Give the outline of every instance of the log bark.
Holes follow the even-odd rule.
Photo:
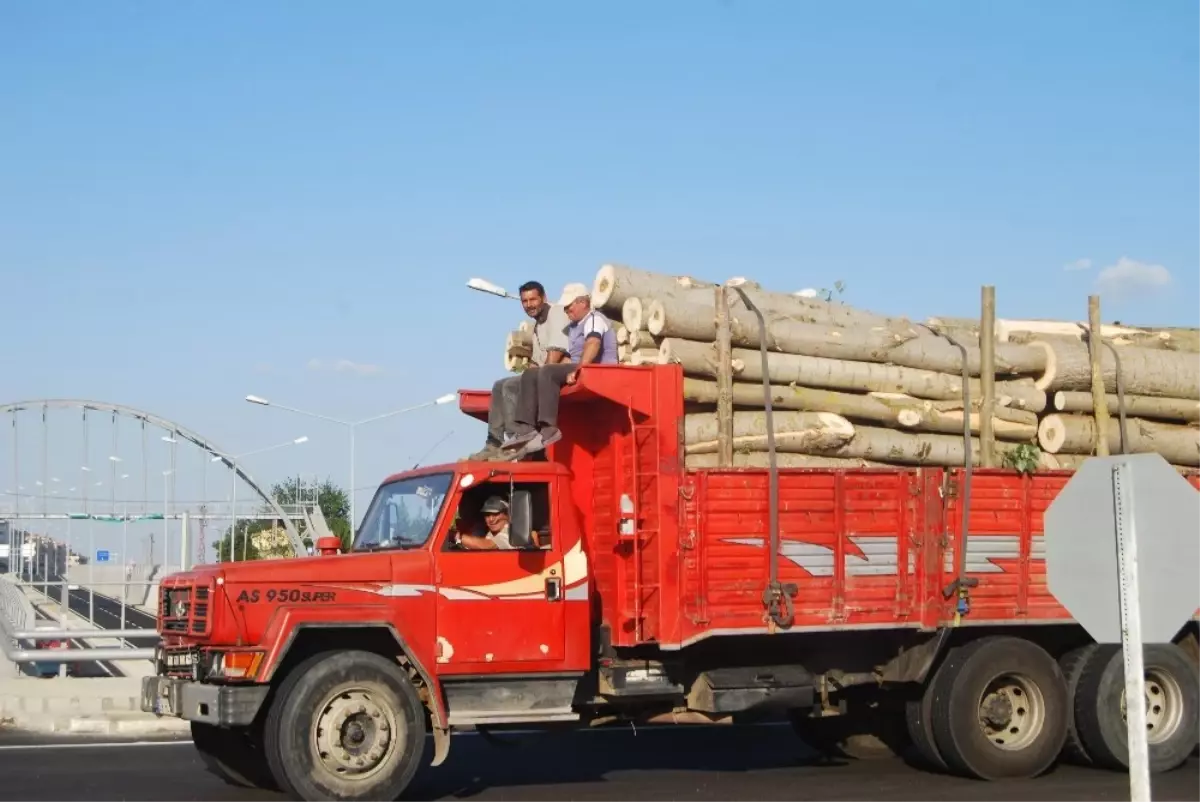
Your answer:
[[[835,447],[854,436],[855,429],[845,418],[831,413],[781,411],[773,415],[777,451],[807,453],[814,450],[819,451]],[[686,453],[718,453],[718,418],[716,412],[685,416],[684,432]],[[733,436],[734,450],[750,451],[766,449],[766,411],[744,411],[733,413]]]
[[[1133,395],[1125,394],[1125,411],[1128,416],[1186,423],[1200,423],[1200,401],[1192,400]],[[1051,398],[1051,408],[1060,412],[1071,413],[1090,412],[1093,408],[1093,398],[1091,392],[1077,391],[1057,391]],[[1118,396],[1114,394],[1105,394],[1110,415],[1114,416],[1118,414]]]
[[[628,363],[634,365],[653,365],[659,363],[659,353],[658,349],[650,348],[651,349],[642,348],[640,349],[630,349],[628,356]]]
[[[965,455],[963,437],[946,434],[917,434],[873,427],[855,426],[855,435],[848,443],[833,450],[818,452],[825,456],[843,457],[874,460],[895,464],[920,465],[965,466]],[[973,465],[980,466],[980,443],[978,438],[971,438]],[[996,443],[997,456],[1002,456],[1014,447],[1007,443]]]
[[[1200,428],[1156,422],[1140,418],[1127,418],[1128,449],[1130,453],[1158,453],[1174,465],[1200,466]],[[1041,449],[1052,454],[1065,453],[1087,454],[1091,452],[1095,429],[1094,419],[1085,415],[1066,415],[1052,414],[1043,418],[1039,427],[1038,438]],[[1120,453],[1119,421],[1110,418],[1107,434],[1107,442],[1111,452]]]
[[[965,455],[963,437],[945,434],[918,434],[875,427],[852,425],[843,420],[854,431],[851,438],[840,443],[835,442],[838,438],[813,436],[809,429],[806,437],[781,438],[777,433],[777,453],[802,453],[816,456],[866,460],[894,465],[918,465],[963,466]],[[737,451],[766,452],[765,437],[751,438],[747,437],[736,447]],[[700,441],[686,446],[686,454],[716,453],[716,439],[708,441]],[[972,438],[972,458],[975,465],[979,465],[979,439]],[[997,451],[1001,456],[1014,447],[1010,443],[997,443]],[[1044,454],[1040,463],[1045,467],[1051,467]]]
[[[1118,349],[1125,394],[1200,400],[1200,359],[1194,354],[1126,346]],[[1046,356],[1045,369],[1037,383],[1038,388],[1052,392],[1063,390],[1079,391],[1091,389],[1091,376],[1088,348],[1086,344],[1061,337],[1047,338],[1029,344],[1043,350]],[[1116,393],[1116,370],[1112,351],[1106,347],[1101,350],[1101,369],[1106,393]]]
[[[930,402],[904,396],[859,395],[805,387],[771,385],[772,405],[774,409],[833,413],[849,419],[865,421],[917,431],[958,433],[963,431],[963,410],[939,410]],[[995,435],[1001,439],[1021,442],[1033,440],[1037,434],[1037,417],[1033,413],[1000,409],[994,418]],[[717,382],[685,377],[683,390],[685,403],[716,404],[718,397]],[[732,388],[734,407],[746,409],[762,409],[762,385],[735,381]],[[980,414],[971,412],[972,433],[979,433]]]
[[[1076,454],[1044,454],[1045,459],[1054,463],[1049,469],[1070,470],[1077,470],[1086,460],[1092,458],[1088,455]],[[1172,464],[1171,467],[1184,476],[1196,474],[1196,468],[1184,465]]]
[[[660,344],[659,339],[655,337],[647,331],[643,330],[629,332],[628,343],[632,349],[636,350],[643,349],[658,349]]]
[[[934,400],[962,400],[961,379],[957,376],[914,368],[792,354],[769,353],[768,368],[771,383],[793,384],[834,390],[892,392]],[[659,345],[662,363],[679,362],[688,376],[716,377],[716,352],[710,344],[668,337]],[[1030,379],[995,383],[998,405],[1038,412],[1045,410],[1046,398]],[[736,380],[753,382],[762,380],[761,359],[757,352],[735,348],[732,353]],[[977,402],[981,397],[980,381],[972,380],[970,386],[971,398]]]
[[[600,268],[594,281],[592,295],[592,305],[615,313],[630,296],[644,300],[672,300],[705,306],[712,312],[710,291],[716,284],[684,276],[669,276],[623,265],[608,264]],[[898,325],[907,328],[908,322],[869,312],[839,303],[765,291],[755,282],[744,279],[731,279],[726,286],[740,288],[762,311],[791,316],[799,321],[850,327]],[[749,314],[740,296],[734,291],[729,298],[733,309]]]
[[[621,311],[626,300],[633,297],[644,298],[656,298],[675,295],[690,289],[715,287],[715,283],[698,280],[689,276],[673,276],[646,271],[620,264],[606,264],[600,268],[593,284],[591,302],[594,308],[615,313]]]
[[[814,456],[802,454],[784,453],[776,453],[776,466],[781,469],[807,469],[886,468],[895,468],[885,463],[855,459]],[[734,452],[732,464],[734,468],[751,468],[764,469],[770,466],[767,452]],[[685,464],[688,469],[714,469],[719,467],[718,454],[693,454],[685,457]]]
[[[956,374],[961,373],[961,353],[949,341],[911,326],[875,326],[850,329],[803,322],[764,312],[768,349],[776,352],[896,365]],[[710,306],[656,299],[651,302],[647,325],[648,331],[657,336],[713,342],[716,334],[716,323]],[[1029,345],[1005,345],[997,347],[996,359],[997,373],[1002,375],[1039,374],[1044,370],[1046,357],[1040,348]],[[745,309],[731,309],[731,329],[733,345],[745,348],[758,348],[761,340],[757,319]],[[971,375],[978,376],[980,371],[979,347],[967,346],[968,366]]]
[[[1192,352],[1200,351],[1200,330],[1183,328],[1154,328],[1125,326],[1114,324],[1102,324],[1099,328],[1102,337],[1116,345],[1128,345],[1156,349]],[[1027,342],[1045,336],[1062,336],[1080,340],[1090,327],[1089,323],[1069,321],[1005,320],[998,322],[998,331],[1003,332],[1004,339],[1010,342]]]

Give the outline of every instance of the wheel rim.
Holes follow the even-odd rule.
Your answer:
[[[333,776],[348,781],[364,781],[379,773],[402,748],[405,735],[389,705],[379,703],[379,692],[363,687],[357,686],[339,689],[328,696],[318,709],[311,730],[311,745],[320,765]]]
[[[1145,671],[1145,688],[1147,743],[1157,744],[1168,740],[1176,733],[1182,722],[1184,705],[1182,689],[1173,675],[1160,669],[1152,668]],[[1127,723],[1127,697],[1123,689],[1120,703],[1122,720]]]
[[[1018,751],[1028,748],[1041,734],[1045,721],[1045,703],[1043,695],[1037,684],[1024,675],[1016,674],[1004,674],[992,680],[981,695],[978,708],[978,717],[980,728],[985,737],[997,748],[1008,751]]]

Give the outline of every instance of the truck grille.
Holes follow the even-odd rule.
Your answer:
[[[211,588],[202,586],[177,585],[160,588],[159,609],[160,631],[165,634],[194,635],[205,635],[209,633]]]

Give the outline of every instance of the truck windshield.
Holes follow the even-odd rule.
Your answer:
[[[400,480],[383,485],[377,492],[365,516],[354,545],[353,551],[365,551],[396,548],[401,549],[419,548],[427,542],[450,485],[453,474],[436,474]]]

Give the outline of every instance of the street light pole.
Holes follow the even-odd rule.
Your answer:
[[[249,403],[276,408],[342,425],[349,429],[350,439],[350,486],[349,490],[350,512],[350,522],[352,534],[356,531],[357,525],[355,495],[355,431],[358,426],[429,406],[442,405],[455,401],[458,397],[456,393],[450,393],[438,397],[432,401],[425,402],[356,421],[347,421],[275,403],[256,395],[248,395],[244,398]]]

